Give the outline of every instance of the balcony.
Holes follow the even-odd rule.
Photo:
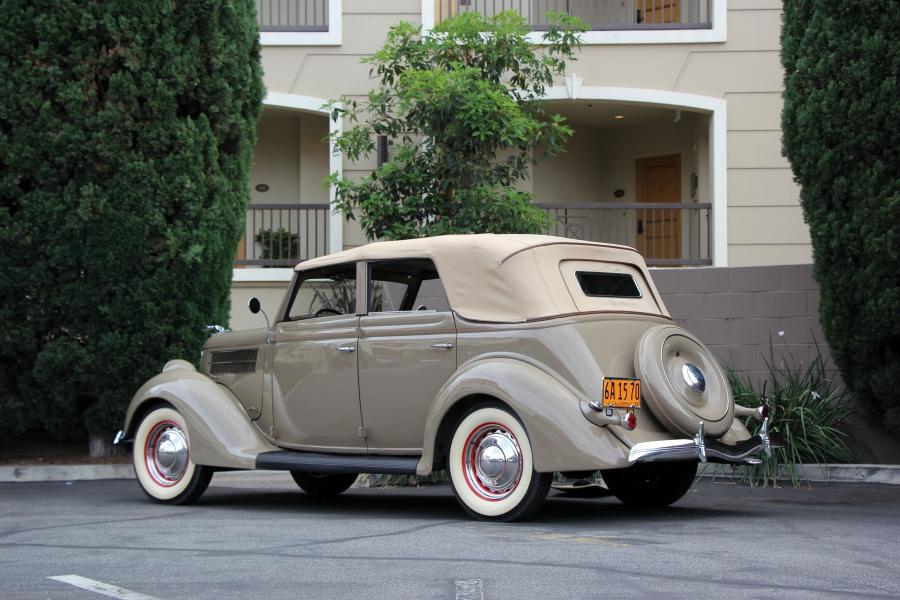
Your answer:
[[[330,0],[257,0],[257,15],[261,32],[329,32],[329,6]]]
[[[299,262],[327,254],[328,250],[328,222],[330,209],[328,204],[251,204],[248,209],[244,236],[239,244],[234,265],[239,268],[251,266],[274,267],[292,267]]]
[[[578,240],[618,244],[634,247],[640,252],[650,266],[712,265],[711,254],[710,218],[712,207],[710,203],[632,202],[598,202],[594,203],[535,203],[539,207],[548,212],[550,216],[549,234]]]
[[[436,24],[447,18],[463,12],[476,12],[489,17],[511,9],[523,17],[534,32],[546,29],[549,22],[547,13],[556,12],[576,16],[588,24],[590,31],[700,30],[713,28],[713,0],[434,0],[434,19]]]
[[[637,248],[650,266],[711,265],[710,234],[711,203],[673,203],[667,202],[611,203],[535,203],[538,207],[548,212],[551,220],[547,234],[579,240],[619,244]],[[253,204],[248,208],[245,236],[239,245],[235,266],[292,267],[299,262],[327,254],[329,204]]]

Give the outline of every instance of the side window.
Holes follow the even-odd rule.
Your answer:
[[[436,268],[430,259],[409,259],[405,260],[373,262],[369,264],[370,274],[368,309],[370,313],[421,310],[448,311],[450,307]]]
[[[356,264],[350,264],[323,268],[300,273],[302,278],[298,280],[287,316],[288,320],[296,320],[344,314],[354,314],[356,310]]]

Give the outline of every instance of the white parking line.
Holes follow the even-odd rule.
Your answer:
[[[481,579],[470,579],[466,580],[455,580],[455,600],[484,600],[483,587],[483,583]]]
[[[66,575],[47,577],[50,579],[71,585],[86,590],[110,597],[117,598],[121,600],[160,600],[154,597],[132,591],[112,585],[90,579],[73,574],[71,575]]]

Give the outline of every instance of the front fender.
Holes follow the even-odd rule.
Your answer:
[[[437,434],[444,418],[458,402],[473,396],[489,396],[504,402],[515,412],[526,428],[533,451],[535,471],[543,472],[594,470],[627,464],[628,448],[614,437],[607,428],[594,425],[585,418],[580,405],[587,402],[576,391],[538,366],[522,358],[505,356],[481,358],[463,365],[442,388],[431,407],[426,422],[422,456],[417,466],[418,475],[428,475],[432,469]]]
[[[230,391],[194,369],[193,365],[181,360],[172,360],[164,366],[162,372],[149,380],[140,388],[131,401],[127,411],[123,430],[128,438],[132,438],[137,427],[135,416],[150,403],[162,400],[172,405],[186,419],[192,461],[196,464],[217,467],[247,469],[255,468],[256,457],[259,453],[278,449],[265,439],[251,421],[236,398]]]

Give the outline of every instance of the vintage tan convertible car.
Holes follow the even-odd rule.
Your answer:
[[[323,497],[345,491],[360,473],[428,474],[446,468],[453,491],[463,508],[478,519],[521,520],[542,504],[556,472],[579,477],[599,470],[608,489],[624,503],[658,507],[677,501],[691,486],[699,462],[752,463],[758,453],[772,453],[764,412],[737,406],[719,364],[701,341],[673,323],[639,253],[630,248],[542,236],[468,235],[376,243],[300,263],[286,296],[264,329],[215,334],[205,345],[198,369],[185,360],[172,360],[134,395],[117,442],[131,442],[137,479],[151,499],[169,503],[191,502],[202,494],[216,469],[286,469],[305,492]],[[752,436],[737,416],[764,419],[760,435]],[[259,302],[253,299],[249,310],[260,312]]]

